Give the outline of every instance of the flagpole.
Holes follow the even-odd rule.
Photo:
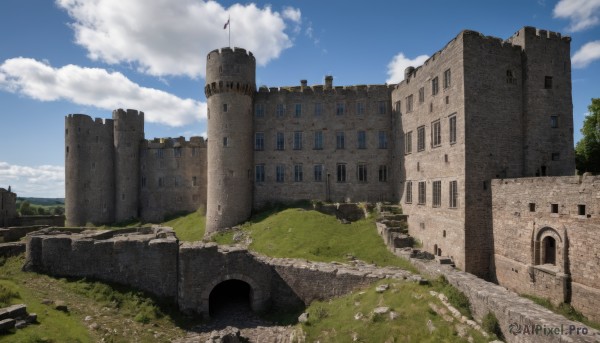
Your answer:
[[[228,15],[228,23],[229,23],[228,27],[229,31],[228,30],[229,36],[228,34],[229,38],[229,46],[231,49],[231,30],[230,15]]]

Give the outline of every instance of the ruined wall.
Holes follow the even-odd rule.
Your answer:
[[[91,231],[79,233],[83,230],[53,232],[52,228],[29,235],[26,256],[26,268],[35,271],[55,276],[85,277],[127,285],[163,297],[175,299],[177,295],[177,265],[179,244],[172,230],[164,228],[143,228],[109,231]]]
[[[419,67],[407,70],[407,76],[392,93],[392,103],[394,107],[396,142],[400,143],[394,154],[399,158],[395,164],[397,185],[395,190],[398,194],[404,213],[408,215],[409,234],[423,243],[424,251],[451,257],[460,269],[466,269],[464,228],[465,204],[465,146],[466,142],[465,119],[464,69],[463,34],[461,33]],[[433,185],[434,181],[441,181],[440,206],[436,208],[433,203]],[[457,182],[457,200],[456,207],[450,207],[450,184],[453,180]],[[433,144],[433,125],[439,122],[441,139],[439,146]],[[456,118],[456,138],[453,143],[450,138],[450,118]],[[426,198],[423,203],[419,203],[419,182],[425,182]],[[421,152],[418,145],[418,128],[424,128],[424,146]],[[448,69],[450,73],[450,85],[444,87],[444,74]],[[438,93],[433,95],[433,81],[436,77],[438,81]],[[412,199],[407,196],[407,187],[411,187]],[[424,89],[422,102],[419,95],[420,89]],[[412,108],[407,104],[412,96]]]
[[[207,165],[207,153],[205,140],[201,137],[192,137],[187,142],[183,137],[172,139],[157,139],[142,142],[140,149],[140,217],[144,222],[162,222],[165,216],[172,214],[206,209]]]
[[[554,302],[569,301],[577,309],[593,320],[600,321],[600,279],[599,274],[600,249],[597,243],[597,232],[600,225],[600,176],[587,176],[529,178],[492,180],[493,209],[494,257],[495,275],[499,284],[521,293],[526,293],[548,298]],[[550,250],[544,241],[554,241],[554,253],[549,255]]]
[[[254,207],[258,208],[269,202],[278,201],[287,202],[305,199],[340,202],[375,201],[391,201],[393,197],[392,190],[391,153],[394,143],[391,136],[391,122],[390,87],[383,85],[333,87],[331,77],[327,85],[272,88],[261,87],[254,100]],[[338,164],[345,167],[345,178],[338,178]],[[282,179],[277,179],[277,166],[284,169]],[[364,145],[359,142],[359,130],[364,134]],[[283,135],[283,144],[277,142],[277,134]],[[320,176],[315,176],[315,166],[321,169]],[[263,176],[258,175],[257,168],[264,170]],[[343,145],[339,140],[343,134]],[[359,164],[361,169],[359,177]]]
[[[81,226],[87,223],[98,224],[112,223],[115,219],[115,204],[114,153],[113,120],[97,118],[93,119],[87,115],[73,114],[65,117],[65,204],[66,226]]]

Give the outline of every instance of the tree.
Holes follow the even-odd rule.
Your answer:
[[[21,216],[31,215],[35,215],[34,210],[29,202],[30,201],[23,201],[20,206],[19,213],[20,211]]]
[[[585,118],[581,132],[583,135],[582,139],[577,143],[575,148],[576,156],[576,165],[577,169],[580,173],[587,172],[600,172],[600,98],[593,98],[591,103],[588,107],[589,112]]]

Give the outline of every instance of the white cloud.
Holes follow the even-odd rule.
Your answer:
[[[252,3],[245,5],[235,4],[226,9],[215,1],[183,0],[92,0],[56,0],[57,5],[66,10],[74,21],[71,25],[75,32],[75,42],[87,49],[89,58],[111,64],[124,63],[133,63],[140,71],[154,76],[175,75],[183,75],[194,77],[205,75],[205,57],[209,51],[228,45],[228,30],[223,29],[224,24],[231,18],[231,44],[252,51],[259,65],[263,65],[278,57],[283,50],[292,46],[292,42],[285,32],[287,20],[298,24],[301,19],[300,10],[288,7],[281,13],[274,11],[268,6],[261,8]]]
[[[0,88],[41,101],[67,100],[77,104],[111,110],[119,108],[131,108],[144,111],[146,121],[173,126],[179,126],[196,122],[206,117],[206,104],[192,99],[183,99],[169,93],[156,89],[143,87],[133,82],[119,72],[109,72],[105,69],[95,68],[88,68],[72,65],[67,65],[60,68],[56,68],[33,59],[27,58],[13,58],[5,61],[0,66]]]
[[[588,42],[579,49],[575,53],[572,58],[572,63],[575,68],[583,68],[592,62],[596,60],[600,59],[600,40]]]
[[[387,69],[388,79],[385,81],[389,84],[398,83],[404,79],[404,73],[406,68],[410,66],[417,67],[423,64],[430,56],[424,55],[420,55],[413,59],[409,59],[402,53],[398,53],[387,66],[388,70]]]
[[[0,187],[6,188],[10,185],[13,191],[20,197],[64,197],[65,186],[64,179],[65,172],[63,166],[44,165],[31,167],[27,166],[12,165],[6,162],[0,161]]]
[[[296,23],[300,23],[301,21],[301,10],[290,7],[285,7],[282,13],[283,18],[289,19],[290,20]]]
[[[570,24],[567,30],[571,32],[575,32],[584,30],[594,26],[600,23],[600,0],[560,0],[556,5],[553,12],[555,18],[570,19]]]

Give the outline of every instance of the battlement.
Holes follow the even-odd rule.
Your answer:
[[[253,60],[254,62],[255,58],[252,52],[251,52],[244,49],[243,48],[235,47],[233,49],[229,47],[224,47],[220,49],[216,49],[210,52],[209,53],[207,57],[208,60],[220,56],[229,56],[233,55],[242,56],[247,56]]]
[[[112,126],[114,122],[112,119],[98,118],[92,118],[91,116],[84,114],[70,114],[65,117],[67,125],[84,124],[91,126],[96,126],[107,125]]]
[[[591,186],[597,188],[597,191],[600,192],[600,175],[592,175],[587,173],[583,175],[565,176],[535,177],[512,178],[500,179],[493,179],[490,184],[494,187],[511,187],[515,185],[532,187],[536,188],[551,185],[571,184],[574,185]],[[600,193],[598,193],[599,197]]]
[[[194,136],[187,140],[182,136],[175,138],[168,137],[162,138],[155,138],[151,140],[144,140],[141,145],[142,148],[153,149],[169,148],[190,147],[198,147],[205,148],[207,140],[200,136]]]
[[[303,86],[291,86],[273,87],[261,86],[258,91],[258,93],[263,94],[275,95],[280,94],[290,94],[294,93],[311,94],[320,94],[324,93],[349,95],[355,93],[375,93],[384,92],[392,89],[393,86],[385,84],[379,84],[377,85],[362,85],[340,86],[336,86],[329,90],[323,85]]]
[[[113,111],[112,114],[113,120],[141,120],[143,123],[144,117],[144,112],[133,109],[127,109],[126,111],[120,108],[118,109]]]
[[[571,37],[567,36],[562,36],[561,33],[537,28],[529,26],[525,26],[515,33],[514,35],[507,39],[507,41],[511,42],[519,37],[526,39],[545,39],[553,41],[561,41],[567,43],[571,42]]]

